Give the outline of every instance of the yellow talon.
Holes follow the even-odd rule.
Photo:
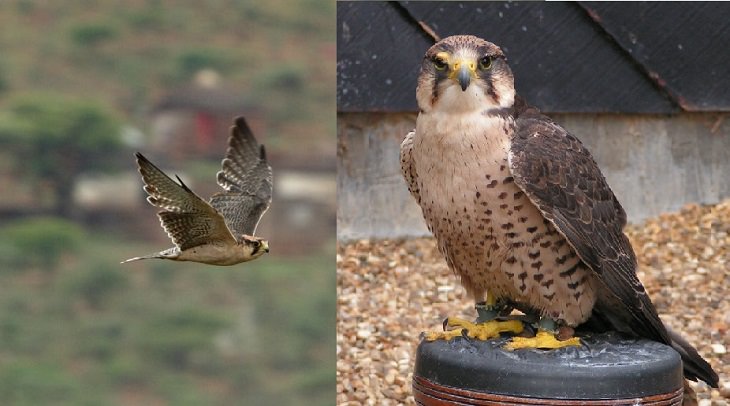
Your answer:
[[[522,332],[524,327],[521,321],[517,320],[513,320],[501,321],[493,320],[481,323],[475,323],[465,320],[457,318],[449,318],[444,322],[444,332],[430,332],[425,334],[425,338],[428,342],[440,339],[449,340],[463,335],[463,331],[466,331],[466,336],[470,338],[481,340],[486,340],[497,337],[502,333],[507,332],[518,334]]]
[[[458,329],[439,332],[429,332],[425,333],[424,338],[427,341],[445,340],[447,341],[452,339],[456,337],[461,337],[463,328],[458,328]]]
[[[535,337],[528,338],[522,337],[514,337],[511,342],[507,343],[504,348],[511,351],[517,349],[528,348],[555,349],[570,346],[582,346],[579,338],[575,337],[562,341],[556,339],[554,334],[543,330],[537,332]]]

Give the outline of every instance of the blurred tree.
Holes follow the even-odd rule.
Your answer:
[[[88,50],[89,47],[93,47],[115,38],[117,34],[116,30],[107,23],[87,23],[83,24],[77,25],[71,29],[70,36],[75,44]]]
[[[53,218],[32,218],[15,222],[3,229],[3,234],[5,238],[11,241],[13,245],[17,247],[16,251],[20,257],[11,260],[15,263],[22,266],[41,266],[48,270],[54,270],[57,266],[62,253],[75,252],[79,249],[84,238],[84,230],[74,223],[65,220]]]
[[[204,69],[212,69],[216,71],[225,73],[231,69],[234,65],[233,59],[229,56],[228,52],[217,48],[195,48],[182,51],[177,57],[176,65],[177,71],[176,77],[182,81],[189,81],[195,74]]]
[[[2,64],[0,64],[0,94],[6,92],[9,88],[9,82],[6,75],[4,68]]]
[[[49,362],[38,363],[21,359],[19,360],[14,359],[4,363],[0,367],[0,400],[2,404],[25,405],[54,404],[77,404],[85,396],[88,400],[89,396],[85,394],[81,384],[71,373],[66,371],[62,366]],[[92,404],[87,400],[87,404]]]
[[[114,297],[113,293],[123,290],[129,284],[129,278],[128,274],[122,271],[116,264],[112,265],[106,262],[101,262],[97,263],[87,264],[78,267],[74,273],[69,275],[64,281],[69,297],[80,298],[91,308],[97,310],[101,309],[104,303]]]
[[[273,68],[264,72],[261,79],[261,85],[268,89],[286,93],[290,96],[292,92],[301,92],[307,80],[307,74],[305,68],[296,64],[287,64],[285,65]]]
[[[73,203],[72,198],[73,183],[79,173],[92,169],[103,169],[108,166],[108,158],[112,150],[120,146],[120,125],[112,113],[97,102],[70,98],[52,94],[32,94],[18,97],[10,101],[7,114],[0,115],[0,143],[15,154],[17,163],[22,166],[23,171],[34,178],[38,182],[43,181],[51,188],[55,198],[55,214],[68,217],[72,214]]]
[[[162,314],[151,317],[143,328],[140,337],[140,345],[152,359],[157,359],[174,368],[181,369],[187,368],[195,353],[214,352],[213,343],[215,335],[228,326],[229,322],[222,315],[195,308],[180,309],[168,314]],[[213,355],[209,354],[200,358],[208,358]]]

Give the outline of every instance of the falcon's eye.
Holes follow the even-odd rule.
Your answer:
[[[260,241],[253,241],[253,246],[256,248],[260,247],[261,243]]]
[[[442,59],[438,57],[434,57],[433,59],[433,63],[436,69],[441,71],[446,69],[447,65],[447,63]]]
[[[491,68],[492,64],[492,58],[488,56],[485,56],[479,60],[479,68],[483,70],[487,70]]]

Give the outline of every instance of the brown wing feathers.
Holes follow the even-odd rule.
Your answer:
[[[162,209],[158,214],[161,224],[175,245],[182,250],[194,247],[215,240],[231,238],[219,214],[203,200],[199,197],[177,176],[178,184],[153,164],[140,153],[136,153],[137,161],[144,183],[144,189],[149,195],[147,199],[149,203]]]
[[[267,161],[264,146],[258,144],[244,119],[239,117],[231,131],[228,150],[222,164],[222,169],[217,175],[217,180],[220,186],[227,191],[213,195],[210,201],[211,205],[222,214],[228,226],[237,238],[244,234],[253,235],[261,217],[269,207],[272,195],[272,171]]]
[[[667,343],[671,340],[635,273],[636,259],[629,241],[622,231],[625,215],[592,157],[579,141],[545,117],[534,113],[519,117],[513,141],[511,165],[515,181],[530,199],[567,239],[581,259],[598,275],[601,281],[632,315],[628,320],[633,332]]]
[[[592,157],[578,140],[546,117],[533,111],[518,118],[516,131],[512,141],[510,165],[516,183],[530,199],[567,239],[578,255],[598,276],[604,287],[593,311],[601,318],[607,318],[614,328],[671,345],[683,356],[685,377],[695,380],[699,378],[716,387],[719,377],[693,347],[675,333],[667,330],[636,274],[637,261],[629,240],[623,232],[626,221],[626,215]]]
[[[171,211],[186,211],[193,210],[194,206],[190,202],[190,197],[199,198],[177,177],[179,184],[174,181],[140,153],[138,151],[135,155],[137,159],[139,170],[144,182],[144,189],[148,194],[147,201],[153,205]]]
[[[266,164],[266,157],[264,145],[258,145],[252,133],[245,120],[241,117],[237,118],[228,142],[229,144],[226,155],[222,163],[222,170],[217,173],[217,180],[221,187],[231,192],[235,192],[250,191],[258,179],[254,176],[246,176],[254,171],[262,162]]]

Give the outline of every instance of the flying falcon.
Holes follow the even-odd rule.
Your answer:
[[[149,195],[147,199],[152,205],[164,209],[158,213],[162,226],[176,246],[154,254],[128,259],[122,263],[151,258],[198,262],[214,265],[232,265],[256,259],[269,251],[268,242],[254,235],[258,222],[270,205],[272,196],[272,171],[267,161],[264,146],[259,146],[243,117],[239,117],[232,128],[226,155],[222,162],[222,170],[217,173],[217,182],[226,191],[217,193],[207,203],[186,186],[178,176],[176,182],[166,175],[141,154],[136,154],[137,161],[144,183],[144,189]]]
[[[523,326],[519,320],[496,320],[514,308],[539,318],[537,336],[529,338],[514,337],[507,348],[554,348],[580,344],[578,337],[572,337],[572,328],[586,323],[662,342],[675,348],[683,358],[686,378],[700,379],[717,388],[718,375],[687,341],[664,326],[636,274],[637,260],[624,230],[626,215],[589,152],[576,137],[522,101],[515,93],[513,75],[499,46],[473,36],[451,36],[440,41],[428,50],[422,62],[416,94],[420,110],[415,131],[408,133],[401,145],[401,169],[411,194],[415,198],[446,262],[477,303],[478,324],[450,317],[444,324],[452,330],[430,335],[429,339],[446,339],[464,334],[486,340],[503,332],[521,333]]]

